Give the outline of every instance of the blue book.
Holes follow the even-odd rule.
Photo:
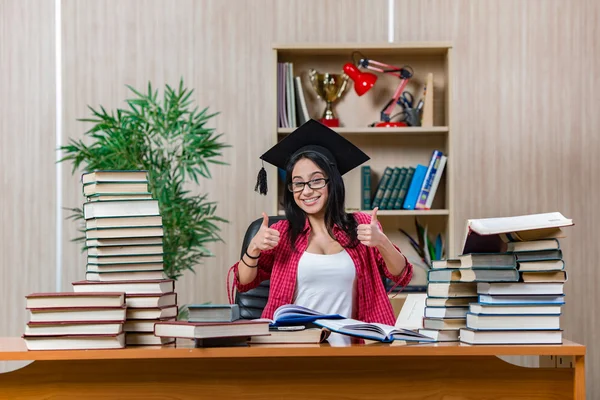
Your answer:
[[[419,193],[427,171],[427,167],[420,164],[416,166],[414,174],[411,182],[403,205],[403,209],[414,210],[417,202]]]
[[[426,342],[436,342],[432,338],[411,330],[396,327],[389,325],[377,323],[367,323],[352,319],[347,318],[334,320],[320,319],[313,321],[315,325],[325,328],[333,332],[365,339],[378,341],[386,343],[392,342],[396,340]]]
[[[478,298],[478,303],[485,305],[561,305],[565,304],[565,295],[496,295],[480,294]]]
[[[281,306],[274,311],[273,319],[271,322],[271,326],[281,326],[303,324],[311,323],[318,319],[343,319],[344,317],[338,314],[325,314],[318,311],[297,305],[291,304]]]

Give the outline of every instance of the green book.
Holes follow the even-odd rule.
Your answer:
[[[393,189],[391,193],[389,201],[387,204],[386,209],[389,210],[394,209],[394,207],[395,203],[398,198],[402,185],[407,176],[408,168],[404,167],[403,167],[401,168],[400,169],[400,173]]]
[[[363,210],[371,210],[371,169],[369,165],[366,165],[361,168],[361,206]]]
[[[390,200],[393,189],[395,186],[397,181],[400,174],[400,168],[396,167],[397,168],[394,168],[390,179],[387,185],[381,202],[380,209],[385,210],[383,209],[388,209],[388,204]]]
[[[398,210],[402,209],[407,192],[413,177],[415,171],[415,167],[409,167],[407,173],[406,177],[403,182],[401,187],[397,198],[395,201],[393,209]]]
[[[371,208],[379,207],[383,198],[384,193],[389,181],[391,178],[394,169],[390,167],[386,167],[383,174],[378,186],[376,193],[373,199],[372,206]]]

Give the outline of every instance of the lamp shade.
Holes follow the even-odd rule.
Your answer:
[[[350,63],[346,63],[343,68],[344,72],[353,80],[354,84],[355,91],[360,97],[373,87],[377,79],[377,76],[371,73],[367,72],[361,72],[354,64]]]

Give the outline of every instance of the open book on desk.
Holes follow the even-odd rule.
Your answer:
[[[280,326],[304,324],[311,323],[318,319],[343,319],[343,316],[336,314],[325,314],[318,311],[297,305],[291,304],[278,307],[274,313],[273,320],[270,320],[272,326]]]
[[[399,328],[389,325],[377,323],[366,323],[359,320],[347,319],[317,319],[314,324],[327,329],[333,332],[361,338],[380,341],[386,343],[392,342],[395,340],[427,342],[435,342],[432,338],[411,330]]]

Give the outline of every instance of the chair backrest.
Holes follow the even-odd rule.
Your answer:
[[[260,318],[263,310],[267,302],[269,294],[270,280],[262,281],[259,286],[246,292],[236,292],[235,303],[239,305],[240,312],[241,319],[253,319]],[[251,241],[260,228],[263,219],[259,218],[250,224],[245,234],[242,245],[240,254],[240,258],[242,257]],[[269,216],[269,226],[286,218],[282,216]]]

